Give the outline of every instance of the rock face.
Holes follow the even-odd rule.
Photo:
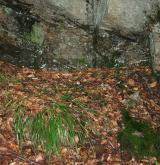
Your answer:
[[[95,65],[100,66],[114,66],[137,63],[141,62],[148,61],[151,55],[153,56],[153,64],[156,71],[159,64],[156,62],[160,55],[157,51],[159,44],[155,30],[150,33],[150,29],[154,29],[154,24],[160,21],[160,1],[158,0],[86,0],[0,0],[0,58],[11,62],[21,66],[40,67],[44,67],[54,69],[66,67],[72,67],[91,66]],[[149,51],[150,48],[151,53]]]
[[[53,25],[48,23],[49,19],[45,22],[45,18],[43,15],[43,19],[41,19],[27,12],[23,12],[12,9],[5,6],[1,6],[0,11],[0,17],[1,15],[0,24],[0,53],[2,54],[1,59],[7,60],[20,66],[39,67],[55,68],[67,67],[71,67],[75,66],[78,67],[82,65],[89,65],[92,61],[91,51],[92,43],[92,36],[82,29],[69,23],[61,18],[57,21],[53,21]]]
[[[160,71],[160,25],[158,22],[157,25],[156,23],[152,29],[152,32],[150,34],[150,47],[152,58],[152,62],[154,71]]]
[[[108,3],[108,8],[105,16],[103,20],[103,23],[101,28],[105,29],[110,30],[110,31],[115,30],[119,32],[123,35],[128,37],[132,37],[134,38],[137,37],[133,35],[143,33],[145,29],[146,30],[147,27],[146,26],[149,22],[149,17],[154,17],[154,16],[156,12],[157,3],[156,0],[152,1],[154,0],[110,0]]]

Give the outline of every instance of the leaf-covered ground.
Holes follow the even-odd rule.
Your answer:
[[[0,165],[26,165],[30,164],[59,165],[63,164],[66,165],[99,165],[138,164],[158,164],[158,160],[155,156],[137,158],[132,155],[121,150],[121,146],[117,139],[118,133],[124,127],[121,110],[123,108],[127,109],[132,117],[139,121],[146,122],[154,129],[157,130],[160,128],[160,81],[153,76],[150,68],[145,66],[135,66],[128,68],[106,69],[108,68],[89,68],[80,70],[77,69],[70,72],[64,72],[40,70],[36,70],[25,68],[18,68],[12,65],[0,61]],[[93,109],[97,112],[96,116],[90,116],[94,121],[94,127],[99,134],[94,134],[89,138],[93,145],[88,145],[84,141],[84,145],[78,145],[74,148],[63,146],[62,145],[60,157],[52,155],[50,160],[46,159],[44,152],[40,147],[38,151],[34,151],[33,147],[29,141],[20,149],[17,143],[16,136],[13,127],[13,117],[16,107],[20,105],[24,107],[26,113],[35,115],[53,102],[64,102],[72,108],[72,105],[61,98],[68,95],[72,95],[73,98],[77,99],[82,103]],[[135,135],[142,136],[139,132],[135,132]]]

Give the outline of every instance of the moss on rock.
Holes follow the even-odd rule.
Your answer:
[[[32,26],[31,37],[31,41],[39,45],[42,45],[44,40],[44,31],[42,25],[38,23],[36,23]]]

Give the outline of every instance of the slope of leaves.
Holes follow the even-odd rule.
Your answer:
[[[120,109],[127,106],[129,113],[133,118],[142,122],[147,122],[150,127],[157,131],[159,130],[160,116],[160,86],[159,81],[152,76],[151,70],[149,67],[135,66],[128,68],[109,69],[105,68],[89,68],[81,70],[76,69],[70,72],[64,72],[40,70],[36,70],[25,68],[18,68],[12,65],[2,62],[0,62],[0,139],[0,164],[46,164],[54,165],[63,164],[85,164],[89,165],[104,164],[153,164],[159,160],[153,156],[143,157],[137,160],[130,154],[122,152],[118,140],[117,141],[118,132],[122,130],[124,123]],[[85,129],[88,129],[91,136],[87,137],[81,145],[77,144],[76,148],[72,148],[62,143],[59,153],[60,153],[61,159],[54,154],[51,155],[50,163],[46,158],[44,148],[40,145],[37,146],[37,150],[34,149],[34,145],[31,140],[33,137],[26,134],[22,142],[23,146],[19,148],[16,135],[14,131],[14,115],[17,109],[22,109],[20,115],[23,119],[32,118],[32,123],[33,119],[36,115],[44,113],[48,108],[52,110],[58,105],[64,105],[72,111],[76,109],[77,120],[82,119],[85,121],[89,119],[94,122],[85,124]],[[74,136],[75,141],[79,142],[79,137]],[[96,114],[89,110],[96,110]],[[95,129],[90,129],[91,127]]]

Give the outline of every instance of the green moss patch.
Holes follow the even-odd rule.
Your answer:
[[[25,31],[26,30],[23,35],[24,39],[40,46],[43,44],[45,36],[43,26],[39,23],[35,23],[31,26],[30,24],[31,28],[30,32],[29,30],[28,32],[26,27]]]
[[[137,121],[129,115],[129,112],[125,110],[122,110],[123,120],[124,125],[124,129],[120,132],[119,131],[118,137],[119,143],[120,141],[122,151],[125,151],[133,156],[140,158],[144,156],[154,156],[158,158],[160,158],[160,134],[150,127],[148,123],[144,122]]]
[[[44,31],[42,26],[41,25],[41,24],[36,23],[32,26],[31,37],[31,41],[39,45],[43,45],[42,44],[44,40]]]

